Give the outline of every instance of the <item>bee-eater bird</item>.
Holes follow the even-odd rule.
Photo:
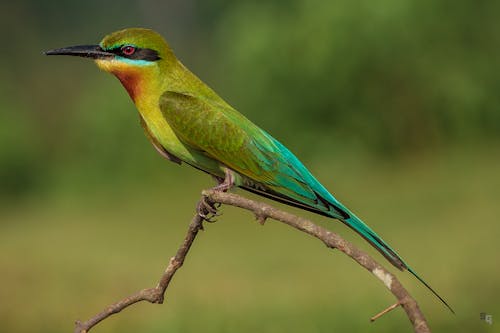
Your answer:
[[[149,29],[129,28],[106,35],[99,45],[84,45],[61,48],[47,51],[46,55],[69,55],[94,59],[98,67],[115,75],[125,88],[138,109],[141,123],[146,135],[158,152],[170,161],[180,164],[184,162],[215,177],[220,184],[213,189],[225,191],[236,186],[271,199],[342,221],[363,237],[397,268],[409,271],[429,289],[453,312],[449,305],[377,234],[330,193],[287,148],[228,104],[181,63],[161,35]]]

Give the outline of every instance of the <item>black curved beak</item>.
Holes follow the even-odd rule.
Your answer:
[[[98,45],[79,45],[77,46],[73,46],[56,49],[51,50],[43,52],[46,55],[66,55],[83,57],[95,59],[99,59],[110,58],[116,56],[113,53],[105,51]]]

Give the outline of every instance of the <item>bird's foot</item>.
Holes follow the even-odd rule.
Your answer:
[[[222,213],[219,212],[218,209],[222,205],[219,203],[215,203],[207,197],[203,196],[201,200],[198,202],[197,207],[197,211],[198,215],[206,221],[212,223],[217,221],[216,217],[220,216]]]
[[[197,206],[198,215],[208,222],[212,223],[217,221],[216,218],[222,214],[218,210],[222,204],[216,203],[211,200],[207,197],[203,196]],[[224,179],[217,177],[215,178],[218,184],[210,190],[214,191],[221,192],[226,192],[234,186],[234,181],[235,177],[233,173],[230,169],[226,168],[224,169],[225,175]]]

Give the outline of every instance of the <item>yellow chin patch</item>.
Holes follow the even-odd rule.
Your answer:
[[[118,61],[114,59],[96,59],[95,62],[100,69],[106,71],[106,72],[115,73],[129,70],[130,69],[134,67],[129,64],[125,63],[121,61]]]

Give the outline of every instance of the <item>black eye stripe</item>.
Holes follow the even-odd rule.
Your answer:
[[[154,50],[145,48],[144,49],[138,48],[137,48],[135,52],[135,53],[130,56],[131,59],[139,59],[149,61],[155,61],[160,60],[160,58],[158,52]]]
[[[122,50],[123,45],[118,47],[117,47],[110,50],[108,51],[122,57],[135,60],[156,61],[161,59],[159,56],[158,52],[152,49],[135,47],[135,51],[133,54],[129,55],[125,55]]]

